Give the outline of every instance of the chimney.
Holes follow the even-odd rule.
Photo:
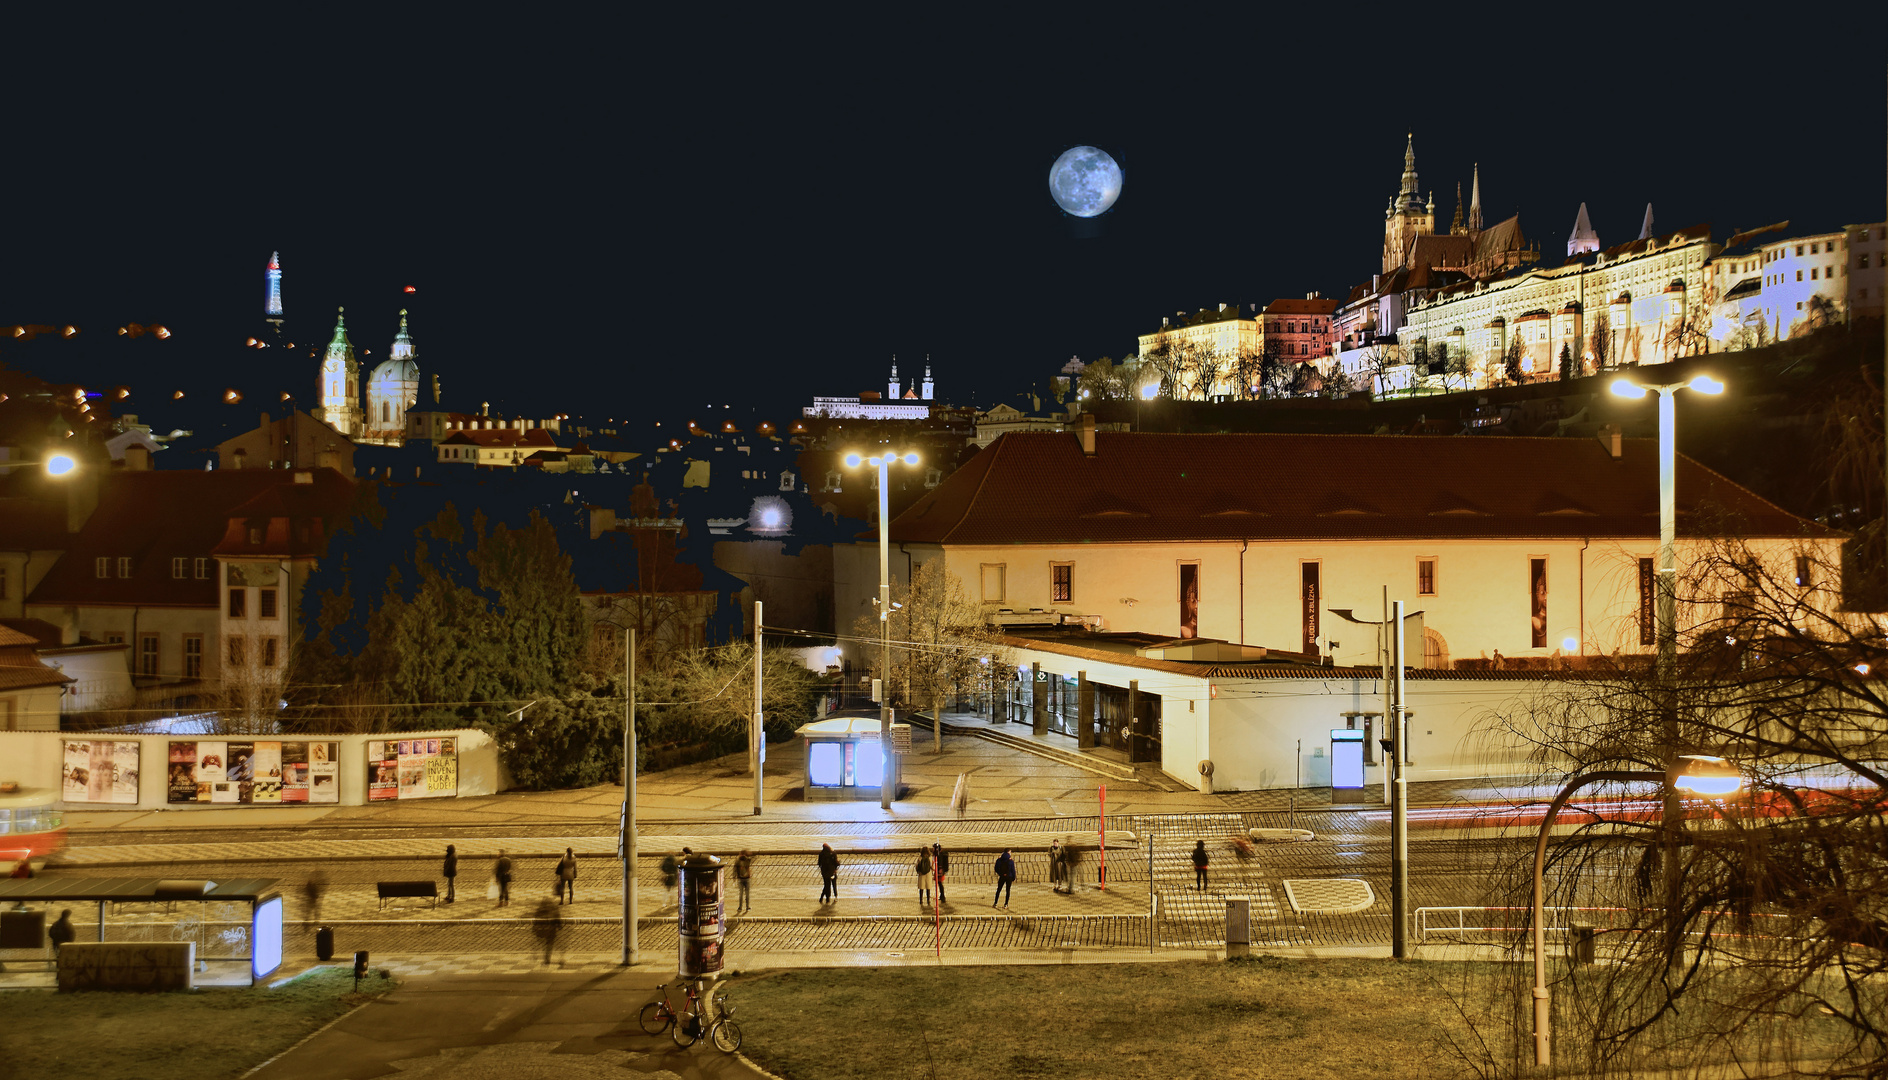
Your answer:
[[[1616,460],[1622,458],[1623,451],[1622,432],[1620,425],[1613,423],[1608,423],[1598,433],[1599,440],[1606,449],[1611,457]]]
[[[1081,447],[1085,456],[1092,457],[1096,455],[1096,419],[1093,413],[1082,413],[1079,418]]]
[[[263,411],[260,415],[259,427],[266,430],[272,421],[270,415],[267,411]]]

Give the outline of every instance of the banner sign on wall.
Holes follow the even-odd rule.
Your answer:
[[[368,742],[369,800],[408,799],[457,795],[458,768],[455,737],[373,741]]]
[[[232,803],[236,804],[339,803],[338,783],[334,768],[338,744],[333,742],[284,742],[271,740],[235,742],[207,741],[169,743],[167,801],[171,803]]]
[[[136,741],[120,741],[87,739],[63,741],[62,782],[62,799],[69,802],[88,802],[134,804],[138,801],[138,785],[141,745]]]

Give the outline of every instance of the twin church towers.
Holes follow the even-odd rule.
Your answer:
[[[364,408],[359,362],[346,332],[345,309],[341,307],[319,368],[317,394],[319,406],[312,411],[315,416],[355,442],[398,445],[404,442],[407,412],[418,403],[420,376],[416,348],[410,335],[407,310],[399,311],[399,324],[386,359],[371,370],[365,386]],[[281,288],[282,274],[279,252],[271,255],[266,271],[267,287],[264,318],[271,328],[268,335],[279,339],[284,315]]]

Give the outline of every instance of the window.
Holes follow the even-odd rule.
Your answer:
[[[183,579],[187,577],[188,571],[188,560],[184,557],[174,557],[171,561],[171,570],[173,579]]]
[[[229,589],[228,606],[228,617],[233,619],[246,617],[246,587],[234,587]]]
[[[117,564],[118,577],[122,579],[131,577],[133,559],[129,557],[118,557]]]
[[[1001,603],[1005,600],[1005,574],[1006,564],[982,564],[980,568],[981,601]]]
[[[240,635],[230,635],[227,642],[227,663],[234,668],[239,668],[245,666],[246,660],[245,639]]]
[[[1812,242],[1809,246],[1809,253],[1813,254],[1818,253],[1818,244]],[[1801,253],[1799,249],[1799,254]]]
[[[110,577],[110,561],[109,557],[99,557],[95,559],[95,577],[101,579],[105,579]]]
[[[259,589],[259,617],[263,619],[275,619],[277,615],[277,589]]]
[[[200,557],[194,560],[194,577],[199,580],[207,579],[208,575],[208,559]]]
[[[258,526],[250,526],[248,529],[248,542],[252,545],[259,545],[263,543],[264,529]]]
[[[140,675],[155,676],[159,674],[160,649],[159,635],[154,633],[140,633],[138,668]]]
[[[1072,563],[1052,563],[1052,601],[1060,603],[1072,603]]]
[[[1804,245],[1798,244],[1796,247],[1795,253],[1798,257],[1804,254]]]
[[[271,636],[262,639],[261,666],[269,668],[277,667],[278,657],[278,638]]]
[[[1807,588],[1811,586],[1813,581],[1812,562],[1811,557],[1799,555],[1795,559],[1795,565],[1794,584],[1800,588]]]
[[[1812,267],[1809,272],[1810,274],[1810,280],[1814,281],[1818,279],[1818,268]]]
[[[203,647],[203,636],[199,634],[190,634],[183,637],[183,675],[187,678],[198,678],[202,677]]]
[[[126,639],[123,632],[115,631],[107,631],[104,635],[104,641],[108,644],[124,644]]]
[[[1801,282],[1803,279],[1803,271],[1799,269],[1796,272],[1796,281]]]
[[[1417,560],[1418,582],[1418,595],[1427,596],[1436,595],[1436,572],[1437,560],[1433,558],[1421,558]]]

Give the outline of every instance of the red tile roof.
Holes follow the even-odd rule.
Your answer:
[[[1265,315],[1331,315],[1337,308],[1339,302],[1334,299],[1304,299],[1283,298],[1272,301],[1264,310]]]
[[[1074,434],[1006,433],[891,523],[894,542],[960,544],[1147,542],[1202,540],[1457,538],[1652,538],[1657,532],[1657,441],[1628,438],[1619,460],[1593,439],[1272,434],[1098,433],[1096,456],[1085,457]],[[1728,511],[1747,536],[1836,537],[1836,533],[1785,511],[1681,454],[1678,460],[1679,533],[1690,536],[1696,509],[1710,504]]]

